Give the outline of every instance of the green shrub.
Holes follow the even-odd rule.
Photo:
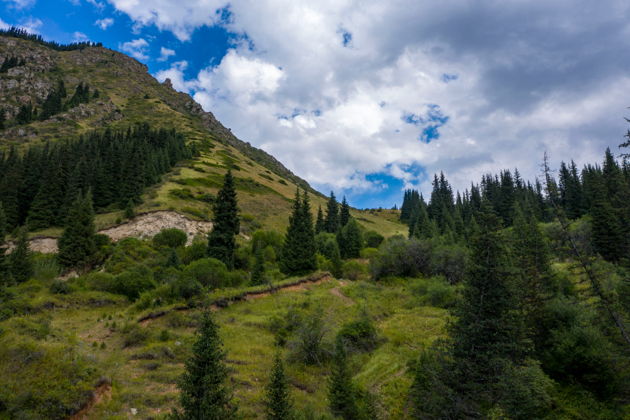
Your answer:
[[[141,327],[135,323],[130,323],[124,325],[121,331],[123,338],[123,347],[132,347],[140,345],[145,343],[149,339],[150,335],[149,329]]]
[[[169,284],[170,292],[170,296],[173,298],[180,298],[188,300],[196,296],[200,295],[203,289],[202,285],[198,281],[191,277],[187,276],[181,276]]]
[[[295,330],[294,336],[288,343],[291,353],[293,359],[309,365],[320,364],[328,359],[332,353],[330,344],[326,340],[328,330],[322,316],[322,312],[320,308],[310,311],[299,319],[299,325],[295,327],[289,328]]]
[[[378,254],[378,249],[370,247],[366,248],[363,248],[360,253],[360,257],[365,259],[369,259],[372,258]]]
[[[33,278],[40,281],[48,281],[52,280],[58,276],[61,271],[56,258],[54,254],[37,254],[33,256]]]
[[[343,277],[350,280],[356,280],[363,279],[368,277],[368,267],[364,264],[358,261],[352,260],[343,263],[342,269]]]
[[[145,266],[139,266],[136,268],[116,275],[115,288],[112,292],[126,296],[131,300],[137,299],[142,292],[148,290],[153,289],[156,285],[153,278],[153,273]]]
[[[94,367],[94,362],[86,360],[73,346],[51,342],[34,340],[9,334],[0,339],[0,399],[2,406],[0,417],[20,419],[57,419],[68,418],[86,404],[89,399],[99,373]]]
[[[371,351],[378,345],[378,337],[376,329],[368,316],[365,314],[358,320],[345,324],[338,333],[338,338],[342,339],[348,349],[356,351]]]
[[[366,247],[373,248],[377,248],[381,245],[384,240],[383,236],[377,232],[371,230],[364,233],[364,239]]]
[[[88,274],[84,277],[86,286],[91,289],[102,291],[106,291],[111,292],[115,287],[115,276],[112,274],[104,272],[93,272]]]
[[[206,241],[194,241],[191,245],[184,248],[181,253],[181,260],[184,265],[188,265],[192,262],[206,257],[208,248]]]
[[[164,229],[153,237],[153,242],[156,246],[160,246],[174,248],[180,247],[185,245],[187,241],[187,237],[186,233],[179,229],[173,228]]]
[[[192,278],[204,286],[210,289],[219,288],[228,285],[231,281],[228,270],[224,263],[214,258],[204,258],[193,262],[184,268],[183,275]]]
[[[442,277],[434,277],[430,278],[412,279],[411,290],[414,295],[419,297],[421,303],[427,305],[443,308],[450,308],[454,306],[458,299],[458,295],[456,287],[448,284]]]
[[[72,291],[70,286],[67,281],[59,280],[54,280],[51,285],[49,289],[51,293],[56,294],[68,294]]]

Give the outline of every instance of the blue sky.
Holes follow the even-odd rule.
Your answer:
[[[543,152],[548,151],[554,164],[573,158],[580,164],[600,160],[604,147],[616,148],[625,132],[630,82],[630,4],[623,0],[531,2],[519,0],[440,0],[383,2],[375,0],[257,0],[187,0],[0,0],[0,26],[17,25],[62,43],[88,39],[136,57],[160,81],[170,78],[175,88],[188,93],[242,139],[268,151],[322,192],[346,196],[355,207],[389,207],[400,202],[404,188],[417,188],[428,194],[433,173],[443,171],[456,189],[464,189],[487,172],[517,167],[526,179],[536,177]]]

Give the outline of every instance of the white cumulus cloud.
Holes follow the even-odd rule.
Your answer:
[[[172,56],[176,55],[176,51],[172,49],[161,47],[160,53],[160,57],[156,60],[161,62],[166,61]]]
[[[554,161],[573,158],[580,164],[600,160],[604,147],[620,144],[626,128],[629,56],[618,53],[630,48],[629,26],[630,4],[622,0],[578,1],[537,2],[482,0],[472,5],[462,1],[425,1],[401,0],[396,2],[341,0],[290,0],[230,1],[228,20],[221,12],[229,3],[210,0],[140,2],[136,0],[109,0],[118,10],[128,14],[138,25],[153,25],[172,32],[181,40],[188,40],[195,27],[220,23],[231,31],[248,37],[252,44],[233,46],[218,64],[204,69],[187,81],[181,62],[157,74],[158,78],[170,78],[176,88],[190,93],[239,137],[270,152],[299,175],[321,187],[350,188],[366,191],[384,186],[365,177],[378,171],[401,179],[405,185],[430,189],[431,173],[443,170],[456,188],[464,188],[487,171],[518,167],[524,177],[531,179],[539,173],[539,162],[546,149]],[[435,118],[444,117],[438,125]]]
[[[99,19],[95,21],[95,25],[99,26],[102,30],[105,30],[114,24],[114,19],[112,18],[102,18],[104,19]]]
[[[134,40],[123,43],[119,47],[122,51],[126,53],[140,61],[144,60],[148,60],[147,50],[149,45],[147,41],[143,38],[139,38]]]

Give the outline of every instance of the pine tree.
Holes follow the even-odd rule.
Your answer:
[[[326,231],[326,225],[323,214],[321,206],[319,206],[316,220],[315,229],[315,234],[318,234],[322,232]]]
[[[325,222],[326,228],[326,232],[333,233],[337,233],[340,227],[339,224],[339,208],[338,203],[335,196],[332,190],[327,205],[327,210]]]
[[[213,221],[214,224],[212,232],[208,235],[208,255],[221,261],[231,270],[234,266],[234,254],[236,247],[235,235],[239,234],[240,224],[238,212],[237,198],[232,173],[229,169],[224,178],[224,183],[222,188],[219,192],[213,207],[214,216]]]
[[[135,217],[134,204],[133,200],[128,200],[124,210],[124,217],[127,219],[132,219]]]
[[[472,250],[471,267],[467,276],[462,300],[456,311],[457,319],[451,327],[452,353],[454,380],[453,386],[469,396],[473,396],[480,392],[486,392],[498,379],[497,367],[501,360],[512,362],[519,362],[524,354],[522,335],[523,330],[515,310],[517,306],[511,287],[513,269],[509,263],[508,254],[500,228],[500,220],[486,200],[478,217],[479,223],[479,233],[472,239]]]
[[[547,298],[551,276],[551,269],[549,251],[547,244],[541,232],[536,219],[532,211],[525,212],[518,204],[515,209],[512,236],[514,262],[518,273],[515,290],[527,329],[528,335],[535,341],[538,328],[541,322],[541,317]]]
[[[33,265],[31,253],[29,249],[28,243],[27,228],[21,227],[18,233],[17,239],[14,250],[8,256],[11,275],[16,282],[21,283],[26,281],[33,275]]]
[[[350,221],[337,233],[337,240],[342,258],[346,259],[351,258],[359,258],[362,247],[362,233],[358,224],[354,218],[350,218]]]
[[[185,371],[179,383],[181,412],[176,410],[173,417],[178,419],[203,420],[224,420],[236,418],[236,408],[232,403],[232,396],[231,391],[228,387],[228,371],[225,365],[225,354],[216,323],[212,318],[210,312],[205,311],[201,319],[201,324],[197,332],[197,337],[192,349],[192,356],[185,362]]]
[[[315,270],[317,266],[316,261],[316,247],[309,202],[306,191],[302,200],[299,189],[296,192],[296,197],[293,206],[293,210],[289,220],[289,226],[286,233],[283,248],[281,263],[282,270],[287,274],[303,274]]]
[[[97,251],[96,238],[95,240],[96,232],[94,222],[94,214],[91,194],[89,191],[85,196],[79,194],[69,210],[64,231],[58,242],[59,251],[58,256],[58,260],[63,266],[70,267],[81,267],[91,264]]]
[[[251,285],[260,285],[265,283],[265,268],[262,247],[259,246],[255,252],[255,261],[251,276]]]
[[[289,386],[285,375],[283,363],[279,353],[275,358],[274,365],[270,377],[270,381],[266,388],[265,408],[266,418],[269,420],[288,420],[294,418],[291,398],[289,391]]]
[[[27,222],[29,229],[33,230],[44,229],[55,224],[56,219],[55,208],[56,210],[55,195],[55,191],[49,185],[42,183],[30,207]]]
[[[600,188],[594,187],[595,194],[590,211],[592,219],[592,238],[595,251],[599,253],[604,259],[615,262],[619,261],[624,255],[624,250],[622,245],[626,240],[621,224],[614,210],[605,194],[604,188],[600,181],[598,183]]]
[[[343,228],[349,222],[350,218],[350,208],[345,196],[343,198],[341,207],[340,212],[340,228]]]
[[[346,420],[354,420],[359,418],[359,410],[357,404],[357,397],[355,388],[352,382],[352,376],[347,364],[347,355],[344,342],[340,336],[336,341],[335,350],[329,383],[328,396],[330,409],[333,415],[338,416]]]

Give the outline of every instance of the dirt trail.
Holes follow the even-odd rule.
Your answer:
[[[291,292],[307,290],[309,287],[329,281],[333,278],[331,274],[327,272],[319,273],[303,278],[297,280],[293,283],[278,287],[272,287],[259,291],[244,292],[230,298],[220,299],[210,304],[209,308],[213,311],[217,311],[239,301],[246,301],[266,297],[279,291]],[[147,326],[154,320],[162,317],[173,311],[186,311],[194,308],[186,306],[178,306],[171,309],[153,312],[139,318],[137,322],[142,326]]]
[[[67,420],[84,420],[89,418],[90,413],[95,406],[103,401],[107,401],[111,398],[112,390],[111,384],[107,381],[104,381],[93,391],[91,399],[85,404],[83,408],[73,415]]]
[[[130,221],[101,230],[97,233],[107,235],[115,242],[127,237],[135,237],[143,239],[152,237],[163,229],[170,228],[176,228],[185,232],[188,237],[188,244],[192,243],[195,236],[200,234],[205,235],[212,229],[212,223],[205,221],[197,221],[190,219],[185,216],[173,211],[156,211],[138,215]],[[44,253],[55,253],[58,251],[57,244],[57,238],[49,237],[35,237],[29,241],[29,248],[33,251]],[[13,244],[9,243],[9,252],[12,248]]]

